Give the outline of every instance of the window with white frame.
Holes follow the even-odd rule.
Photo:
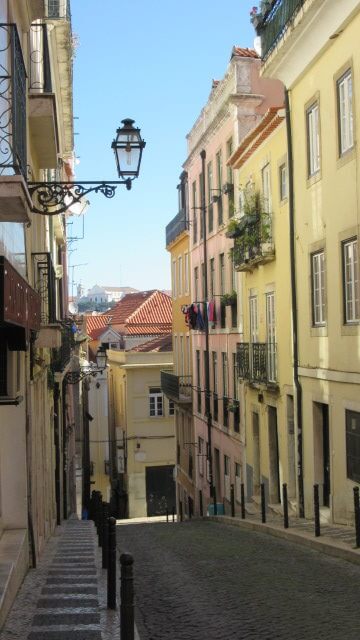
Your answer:
[[[174,416],[175,414],[175,405],[174,401],[170,400],[169,401],[169,416]]]
[[[317,173],[320,169],[320,143],[319,120],[319,105],[317,101],[308,108],[306,113],[307,131],[308,155],[308,176],[310,177]]]
[[[189,253],[186,252],[184,255],[184,293],[188,293],[189,291]]]
[[[258,340],[258,301],[257,296],[252,296],[249,298],[250,320],[250,339],[252,343],[256,343]]]
[[[222,352],[222,368],[223,388],[223,396],[227,398],[228,396],[228,357],[226,352]]]
[[[182,295],[182,255],[178,256],[178,283],[177,292],[179,296]]]
[[[287,175],[287,173],[286,164],[284,163],[280,165],[279,170],[279,175],[280,195],[280,199],[281,201],[285,200],[288,196]]]
[[[232,357],[232,362],[233,382],[233,399],[237,400],[238,398],[238,385],[237,364],[237,354],[233,352]]]
[[[338,119],[339,125],[339,147],[340,155],[342,155],[354,146],[353,106],[352,75],[351,69],[348,69],[337,82]]]
[[[359,274],[358,251],[358,243],[357,238],[354,238],[343,242],[343,269],[344,305],[345,323],[358,323],[360,318],[359,297]]]
[[[225,293],[225,258],[224,253],[223,253],[219,255],[219,261],[220,289],[220,293],[221,295]]]
[[[322,250],[311,255],[312,288],[312,310],[313,326],[321,326],[326,324],[326,284],[325,280],[326,276],[325,271],[325,252]]]
[[[210,288],[209,286],[210,299],[213,299],[215,291],[215,259],[211,257],[210,262]]]
[[[266,294],[266,319],[267,341],[267,370],[268,380],[271,382],[276,382],[277,376],[276,349],[276,330],[275,307],[275,291]]]
[[[163,396],[160,388],[154,387],[149,389],[149,407],[150,417],[156,417],[163,416]]]
[[[262,190],[263,194],[264,208],[267,213],[270,213],[271,209],[271,193],[270,170],[270,164],[268,163],[263,167],[262,172]]]
[[[176,267],[176,262],[174,259],[172,262],[172,275],[171,273],[172,279],[172,292],[173,298],[176,298],[177,294],[177,290]]]

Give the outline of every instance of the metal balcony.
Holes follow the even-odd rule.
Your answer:
[[[48,35],[48,26],[44,23],[35,23],[30,26],[29,39],[29,90],[35,92],[48,93],[52,93],[52,84],[50,58]]]
[[[32,253],[35,289],[40,294],[41,300],[41,324],[46,325],[55,323],[60,320],[57,316],[56,280],[54,268],[51,255],[48,251],[43,253]]]
[[[261,37],[261,45],[262,59],[264,60],[268,57],[284,34],[288,27],[293,21],[295,16],[306,0],[276,0],[271,10],[267,15],[264,20],[258,28],[258,32]]]
[[[252,270],[255,265],[274,260],[275,254],[271,231],[271,215],[264,215],[260,216],[245,216],[241,221],[241,229],[238,236],[234,239],[233,258],[234,268],[238,271],[245,271]]]
[[[191,376],[178,376],[169,371],[161,371],[161,389],[166,396],[178,404],[192,404],[192,380]]]
[[[0,23],[0,38],[1,42],[0,57],[0,176],[11,176],[15,174],[21,174],[26,178],[27,157],[26,144],[26,71],[19,37],[16,25]]]
[[[63,325],[61,335],[61,346],[57,350],[53,352],[52,365],[52,369],[54,373],[58,373],[63,372],[70,361],[72,350],[74,346],[74,335],[71,328],[71,323]]]
[[[4,326],[5,330],[10,332],[11,327],[18,327],[22,329],[37,331],[40,329],[40,310],[41,306],[39,294],[29,286],[28,282],[22,278],[16,270],[4,256],[0,256],[0,323]]]
[[[182,209],[171,221],[166,227],[166,247],[170,244],[184,231],[188,230],[189,226],[186,211],[185,209]]]
[[[276,343],[265,342],[267,343],[241,343],[237,345],[237,358],[238,376],[243,379],[256,384],[276,385],[277,381],[277,347]]]

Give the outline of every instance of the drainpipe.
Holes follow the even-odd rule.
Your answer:
[[[293,332],[293,371],[294,383],[296,391],[297,443],[297,461],[299,508],[299,516],[305,518],[304,501],[303,460],[303,435],[302,404],[302,388],[299,380],[298,369],[298,325],[297,302],[296,274],[295,259],[295,220],[294,197],[294,183],[292,141],[291,112],[290,109],[289,90],[285,89],[286,124],[287,138],[288,168],[289,182],[289,223],[290,257],[291,289],[291,308]]]

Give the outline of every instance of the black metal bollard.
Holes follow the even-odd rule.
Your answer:
[[[123,553],[120,557],[121,572],[120,593],[121,597],[120,614],[120,622],[121,640],[134,640],[134,597],[133,574],[133,566],[134,560],[132,555],[128,553]]]
[[[245,511],[245,498],[244,483],[241,483],[241,518],[244,519],[245,519],[246,514]]]
[[[102,496],[101,492],[97,492],[97,496],[95,508],[95,523],[97,530],[99,545],[100,547],[100,530],[102,519]]]
[[[166,510],[166,521],[168,524],[169,520],[169,513],[167,508]]]
[[[102,551],[102,568],[107,570],[108,566],[109,540],[109,523],[110,507],[109,503],[105,502],[103,504],[103,527],[102,532],[103,536]]]
[[[319,486],[318,484],[314,484],[314,506],[315,528],[315,537],[319,537],[320,535],[320,516],[319,495]]]
[[[231,484],[231,517],[235,517],[235,495],[234,484]]]
[[[172,521],[174,524],[175,520],[175,509],[173,506],[172,511]]]
[[[353,488],[354,500],[354,505],[355,523],[355,527],[356,539],[355,544],[356,548],[360,547],[360,512],[359,491],[359,487],[355,487]]]
[[[265,484],[263,483],[261,483],[261,511],[262,523],[266,523],[266,513],[265,494]]]
[[[94,489],[91,494],[91,497],[89,503],[89,518],[90,520],[94,520],[95,507],[96,499],[96,492]]]
[[[98,534],[98,541],[99,547],[103,547],[104,517],[104,507],[105,503],[101,500],[100,507],[100,516]]]
[[[108,527],[109,534],[108,543],[108,561],[107,584],[107,607],[110,609],[116,609],[116,519],[112,517],[109,518]]]
[[[289,528],[288,507],[288,505],[287,484],[283,482],[282,490],[283,488],[283,505],[284,523],[284,527],[285,529]]]

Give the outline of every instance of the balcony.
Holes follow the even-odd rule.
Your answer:
[[[191,376],[178,376],[169,371],[161,371],[161,388],[163,392],[167,397],[175,402],[175,403],[183,405],[192,403],[192,380]]]
[[[272,239],[271,218],[270,214],[263,214],[244,215],[238,223],[238,229],[233,234],[234,239],[233,256],[234,268],[238,271],[252,271],[255,266],[259,264],[264,264],[275,259],[275,249]]]
[[[55,271],[50,253],[32,253],[35,287],[41,298],[41,328],[36,341],[36,347],[58,348],[61,347],[61,331],[60,320],[57,313],[57,280],[55,276]]]
[[[237,347],[237,364],[239,377],[252,383],[257,384],[262,384],[268,386],[277,386],[277,347],[276,343],[257,343],[240,343]]]
[[[74,335],[72,331],[71,324],[63,324],[61,331],[61,342],[60,346],[53,354],[51,366],[53,373],[60,373],[64,371],[70,361],[72,350],[74,346]]]
[[[39,294],[32,289],[5,257],[0,256],[0,324],[4,327],[10,349],[17,350],[25,350],[27,335],[30,330],[37,332],[40,328],[41,303]]]
[[[258,31],[261,37],[261,45],[262,59],[265,60],[270,54],[284,35],[287,29],[294,21],[296,15],[306,0],[276,0],[273,5],[270,11],[264,16],[264,20],[258,25]]]
[[[26,140],[27,136],[26,127],[26,71],[16,24],[7,24],[1,23],[0,30],[1,49],[0,54],[0,220],[14,222],[29,222],[29,211],[31,207],[31,200],[26,186],[27,158]]]
[[[169,246],[172,242],[178,238],[182,232],[186,231],[189,227],[188,220],[185,209],[179,210],[179,212],[166,227],[166,246]]]
[[[41,168],[57,168],[58,138],[55,96],[52,92],[51,68],[48,35],[48,26],[44,23],[31,24],[29,35],[29,123],[31,131],[32,151],[37,156],[37,165]]]
[[[229,424],[229,398],[227,397],[223,397],[223,426],[227,428],[228,428]]]

